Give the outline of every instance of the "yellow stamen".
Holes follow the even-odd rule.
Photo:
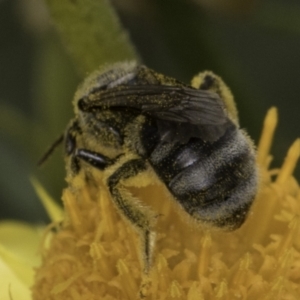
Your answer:
[[[227,294],[228,296],[228,290],[226,281],[225,280],[220,283],[221,284],[217,287],[216,294],[216,299],[224,300],[228,299]]]
[[[200,254],[198,266],[198,271],[199,277],[205,275],[208,269],[209,260],[212,243],[211,238],[211,236],[209,232],[207,232],[205,236],[203,238],[202,247],[200,251]]]
[[[267,115],[264,122],[263,130],[258,146],[258,152],[257,161],[260,166],[269,167],[265,164],[268,163],[267,159],[269,155],[274,135],[278,120],[277,109],[273,106],[267,113]]]
[[[66,211],[68,211],[69,220],[71,224],[72,227],[74,228],[75,232],[82,233],[83,231],[82,225],[83,226],[84,226],[82,220],[79,206],[77,205],[77,201],[75,200],[73,195],[71,191],[67,189],[65,191],[64,189],[63,197],[62,197],[65,207]],[[68,220],[65,221],[68,222]]]
[[[123,284],[124,284],[123,289],[128,299],[133,299],[136,297],[136,293],[138,290],[138,288],[136,282],[135,282],[131,272],[130,272],[128,267],[123,260],[119,260],[117,266],[119,274],[120,277]]]
[[[283,166],[281,168],[276,181],[277,184],[281,185],[285,184],[286,180],[291,176],[297,164],[300,154],[300,139],[297,139],[292,145],[289,150],[284,162]]]

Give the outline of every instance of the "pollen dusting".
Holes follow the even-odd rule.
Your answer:
[[[300,191],[299,184],[292,174],[299,158],[300,146],[299,138],[290,148],[280,169],[269,169],[271,159],[270,150],[277,121],[276,109],[271,109],[267,116],[258,150],[258,163],[260,167],[261,181],[260,190],[247,221],[241,229],[230,233],[196,228],[179,217],[174,204],[160,185],[131,190],[138,197],[156,212],[157,223],[154,229],[156,236],[153,267],[148,277],[142,271],[141,250],[138,233],[122,218],[111,203],[108,192],[104,186],[97,187],[87,183],[78,185],[76,190],[68,188],[63,193],[62,197],[65,209],[65,219],[56,231],[49,232],[42,253],[43,263],[36,271],[35,283],[32,289],[33,299],[77,300],[120,299],[147,299],[151,300],[170,299],[206,300],[215,299],[254,299],[282,299],[295,300],[300,299]]]

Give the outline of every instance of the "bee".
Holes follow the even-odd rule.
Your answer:
[[[151,172],[164,184],[172,197],[185,213],[196,222],[210,226],[231,230],[239,228],[244,222],[257,191],[258,177],[253,143],[244,130],[240,129],[235,106],[231,93],[221,78],[210,72],[203,72],[193,78],[191,86],[175,79],[158,73],[151,69],[133,62],[116,63],[101,71],[96,72],[86,79],[76,93],[74,101],[75,117],[70,123],[64,135],[57,143],[63,140],[65,147],[65,153],[68,176],[72,178],[88,169],[103,173],[104,182],[118,211],[139,231],[142,237],[144,264],[144,271],[149,273],[152,257],[152,246],[154,242],[153,223],[154,215],[126,190],[125,182]]]

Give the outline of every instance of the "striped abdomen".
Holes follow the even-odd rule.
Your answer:
[[[158,175],[166,185],[170,191],[187,213],[197,220],[220,227],[226,227],[230,229],[238,228],[243,222],[249,209],[257,190],[257,174],[255,162],[255,155],[251,142],[244,132],[232,125],[220,139],[213,143],[209,143],[197,138],[193,138],[186,144],[175,144],[163,142],[158,143],[148,159]]]

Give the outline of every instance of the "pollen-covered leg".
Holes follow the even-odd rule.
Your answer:
[[[142,235],[143,251],[145,264],[144,269],[145,273],[148,273],[151,265],[152,247],[154,241],[154,237],[151,228],[153,223],[154,217],[151,213],[148,208],[141,206],[140,201],[132,196],[124,187],[122,184],[122,181],[133,177],[144,171],[146,171],[147,167],[144,161],[140,159],[133,159],[126,162],[109,177],[107,183],[114,202],[121,212],[132,224]]]

